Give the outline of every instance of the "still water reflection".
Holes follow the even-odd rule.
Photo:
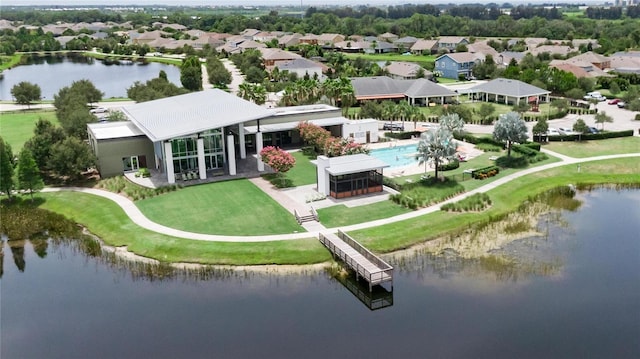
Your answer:
[[[18,83],[24,81],[36,84],[41,88],[41,93],[44,100],[52,100],[62,87],[69,86],[75,81],[87,79],[93,83],[98,89],[104,93],[103,99],[115,97],[127,97],[127,89],[133,85],[135,81],[145,82],[158,76],[160,71],[165,71],[168,80],[180,87],[180,67],[152,62],[146,63],[128,61],[108,62],[80,55],[70,56],[60,56],[35,57],[26,59],[25,64],[3,72],[3,76],[0,80],[0,100],[12,100],[11,88]]]
[[[640,190],[610,190],[602,189],[578,194],[584,205],[574,212],[562,212],[562,221],[542,219],[538,224],[542,236],[514,242],[493,254],[508,253],[519,263],[555,263],[553,271],[530,271],[459,257],[447,252],[443,255],[413,255],[398,263],[391,306],[372,311],[339,282],[322,271],[289,276],[220,270],[203,274],[145,275],[144,265],[130,272],[126,265],[113,265],[104,255],[88,256],[64,241],[50,244],[44,256],[38,257],[31,243],[25,242],[22,271],[9,259],[12,255],[5,241],[2,286],[2,358],[137,357],[172,358],[180,357],[255,358],[393,357],[398,358],[434,357],[457,358],[640,358],[640,238]]]

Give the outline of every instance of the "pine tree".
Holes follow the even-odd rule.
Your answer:
[[[18,161],[18,188],[22,190],[28,190],[33,202],[33,192],[41,189],[44,187],[44,183],[40,175],[40,172],[30,150],[25,147],[20,153]]]

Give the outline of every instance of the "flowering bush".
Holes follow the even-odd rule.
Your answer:
[[[270,167],[277,173],[284,173],[290,170],[295,164],[295,158],[289,153],[279,148],[272,146],[267,146],[262,149],[260,153],[261,160]]]
[[[310,145],[314,146],[317,152],[321,152],[329,157],[334,157],[362,153],[368,153],[368,149],[361,144],[354,142],[353,139],[347,139],[332,137],[330,132],[319,126],[305,122],[300,122],[297,128],[303,141]]]

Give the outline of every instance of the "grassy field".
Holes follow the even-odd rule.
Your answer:
[[[348,59],[362,58],[369,61],[376,62],[398,61],[401,62],[412,62],[420,64],[423,67],[430,70],[434,68],[435,60],[437,56],[433,55],[403,55],[398,53],[376,54],[365,54],[360,53],[356,54],[345,54]]]
[[[350,232],[349,234],[369,248],[378,252],[387,252],[406,248],[412,245],[470,228],[479,223],[490,221],[516,209],[519,205],[529,198],[537,194],[556,187],[570,184],[627,183],[640,184],[640,158],[632,158],[590,162],[581,164],[581,171],[578,172],[575,165],[568,165],[536,173],[522,177],[488,192],[493,203],[489,210],[478,213],[453,213],[440,211],[417,218],[394,223],[388,225]]]
[[[291,241],[280,241],[249,243],[234,243],[188,240],[171,237],[146,230],[134,224],[116,204],[107,199],[87,194],[65,192],[37,194],[37,197],[43,198],[44,202],[41,207],[64,215],[68,218],[84,225],[107,244],[115,246],[127,246],[128,250],[140,255],[166,262],[183,262],[207,264],[248,265],[277,264],[308,264],[328,261],[331,257],[328,251],[314,238]]]
[[[348,207],[341,205],[320,209],[317,211],[321,223],[328,228],[331,228],[366,222],[398,215],[412,211],[407,208],[400,206],[388,200],[367,205],[352,207]]]
[[[187,187],[175,192],[168,193],[136,202],[141,211],[151,220],[175,228],[199,233],[229,235],[259,235],[304,232],[303,228],[296,222],[295,217],[248,180],[242,179]]]
[[[13,67],[19,63],[21,59],[22,55],[20,54],[13,54],[15,55],[7,56],[0,56],[0,72]]]
[[[35,125],[40,118],[48,120],[54,124],[59,125],[57,118],[53,110],[46,111],[40,110],[26,110],[19,112],[5,112],[0,115],[0,132],[5,141],[9,143],[15,153],[19,152],[26,141],[33,136]]]
[[[625,137],[623,138],[617,138],[601,140],[574,142],[551,142],[544,145],[544,148],[562,154],[572,157],[580,158],[621,153],[629,153],[640,152],[640,137]]]
[[[295,158],[296,162],[293,168],[284,174],[284,180],[288,187],[293,187],[307,185],[316,183],[316,166],[310,162],[312,158],[302,153],[302,151],[297,151],[292,153],[293,157]],[[273,174],[268,174],[263,176],[276,185],[279,185],[279,183],[282,179]]]

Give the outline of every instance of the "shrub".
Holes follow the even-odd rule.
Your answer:
[[[528,158],[524,156],[513,156],[509,157],[503,156],[496,160],[496,164],[501,167],[508,168],[523,168],[528,166],[529,162]]]
[[[453,170],[459,168],[460,164],[458,159],[454,159],[449,162],[449,163],[438,166],[438,171],[446,171]]]
[[[493,144],[487,143],[478,143],[480,144],[476,144],[476,148],[477,148],[485,152],[499,152],[502,150],[502,146],[498,146]]]
[[[571,135],[566,135],[548,136],[548,141],[552,142],[571,141],[576,141],[580,139],[585,140],[599,140],[604,139],[624,137],[633,136],[633,130],[626,130],[624,131],[601,132],[593,134]]]
[[[635,120],[638,121],[640,121],[640,114],[636,114],[635,116]]]
[[[410,139],[414,137],[420,137],[421,133],[418,131],[408,131],[404,132],[386,132],[385,137],[397,139]]]
[[[489,166],[483,168],[477,169],[473,171],[472,172],[472,178],[477,179],[483,179],[494,176],[498,174],[500,170],[498,166]]]
[[[477,193],[460,201],[453,203],[449,203],[442,206],[440,210],[447,211],[463,212],[466,211],[480,211],[486,209],[492,203],[489,197],[486,193]]]

